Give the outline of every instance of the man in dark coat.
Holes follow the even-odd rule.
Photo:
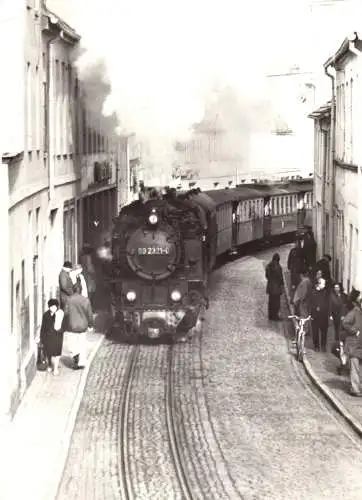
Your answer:
[[[68,261],[65,261],[59,275],[60,304],[62,309],[64,310],[68,299],[73,293],[73,282],[71,278],[70,273],[72,270],[72,263]]]
[[[311,300],[311,311],[312,321],[313,341],[315,350],[319,351],[321,347],[323,352],[326,352],[328,327],[329,323],[329,294],[326,285],[326,281],[324,278],[320,278],[312,291]],[[320,337],[318,336],[320,331]]]
[[[280,297],[283,291],[283,280],[282,269],[280,265],[280,257],[278,253],[274,253],[272,260],[266,267],[265,276],[267,280],[267,285],[266,292],[269,296],[268,307],[268,316],[269,320],[279,321],[280,319],[278,315],[280,308]]]
[[[297,240],[294,247],[291,250],[288,257],[287,266],[290,272],[291,276],[291,280],[292,290],[295,290],[299,283],[300,279],[300,273],[304,270],[305,266],[305,260],[303,251],[301,248],[299,239]]]
[[[314,265],[315,267],[316,259],[316,249],[317,247],[312,230],[308,229],[304,236],[304,240],[303,249],[305,257],[305,258],[308,268],[313,268]]]

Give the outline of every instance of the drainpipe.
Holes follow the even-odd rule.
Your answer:
[[[335,75],[328,72],[329,64],[324,69],[327,76],[331,79],[332,89],[331,112],[331,130],[330,137],[329,160],[332,169],[330,181],[331,185],[330,194],[330,213],[332,217],[332,223],[330,227],[331,231],[329,246],[332,252],[332,264],[334,270],[335,262],[335,246],[334,242],[335,238],[335,215],[334,211],[335,199],[335,153],[336,133],[335,134],[336,117]],[[326,184],[327,162],[325,162],[323,173],[322,196],[322,206],[325,207]],[[322,231],[323,253],[325,253],[325,221],[323,221],[322,227]]]

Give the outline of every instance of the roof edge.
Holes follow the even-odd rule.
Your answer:
[[[44,14],[47,18],[49,24],[60,31],[63,31],[68,38],[69,38],[71,42],[75,43],[80,41],[81,37],[74,29],[55,13],[51,11],[47,8],[44,9]]]
[[[361,41],[359,37],[357,32],[352,32],[354,33],[345,38],[340,46],[333,56],[329,57],[325,63],[324,64],[324,68],[326,69],[330,66],[334,66],[343,56],[349,52],[350,43],[352,42]]]

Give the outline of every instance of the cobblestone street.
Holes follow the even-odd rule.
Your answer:
[[[301,384],[301,380],[292,364],[283,330],[283,323],[269,322],[266,315],[266,284],[264,274],[265,265],[271,258],[273,251],[267,251],[253,257],[248,257],[227,265],[212,274],[212,298],[205,328],[203,351],[204,366],[208,368],[210,374],[206,382],[207,397],[215,430],[231,474],[234,479],[243,498],[276,500],[293,499],[346,499],[355,500],[362,497],[362,454],[360,444],[345,433],[344,428],[313,392]],[[281,250],[281,264],[285,266],[288,246]]]
[[[138,349],[108,339],[101,344],[90,368],[70,443],[68,456],[58,490],[57,499],[102,500],[115,500],[124,496],[125,469],[133,500],[177,500],[183,498],[170,444],[167,411],[167,382],[170,371],[173,375],[174,424],[177,433],[180,459],[194,499],[297,500],[341,499],[354,500],[362,497],[362,452],[359,440],[353,437],[324,401],[301,376],[302,365],[294,362],[289,350],[285,329],[288,323],[267,321],[264,268],[275,250],[269,250],[228,263],[213,272],[211,280],[210,308],[207,312],[202,335],[195,337],[192,343],[176,345],[172,350],[166,345],[142,346]],[[283,266],[289,250],[287,246],[280,249]],[[134,369],[128,382],[128,370],[135,352]],[[129,388],[128,406],[123,410],[127,384]],[[167,355],[170,351],[173,355],[169,366]],[[286,314],[286,304],[283,299],[282,313]],[[39,480],[37,489],[43,489]]]

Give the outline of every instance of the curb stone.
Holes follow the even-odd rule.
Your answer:
[[[329,388],[321,381],[314,371],[310,363],[307,358],[306,353],[303,358],[303,362],[304,368],[308,376],[314,384],[323,395],[346,421],[361,438],[362,436],[362,425],[346,408],[333,394]],[[287,271],[283,270],[283,276],[284,288],[288,306],[289,311],[291,311],[290,297],[289,288],[287,283],[286,276]]]
[[[88,377],[88,374],[94,358],[106,336],[102,335],[100,337],[94,346],[90,354],[85,368],[82,373],[75,398],[67,420],[66,427],[63,436],[57,463],[59,464],[56,468],[58,469],[56,474],[54,474],[54,481],[47,494],[47,498],[52,499],[56,499],[58,494],[59,486],[61,482],[63,473],[66,463],[67,456],[69,451],[71,437],[74,429],[76,419],[83,395]]]

